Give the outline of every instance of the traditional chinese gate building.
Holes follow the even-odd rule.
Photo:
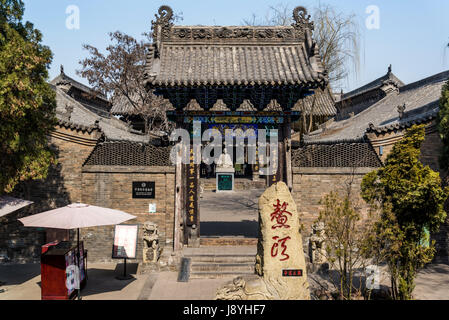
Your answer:
[[[275,181],[282,180],[291,188],[293,183],[291,161],[291,123],[300,116],[300,112],[291,110],[298,101],[312,94],[318,89],[323,90],[327,84],[327,74],[320,60],[318,47],[312,37],[313,24],[304,7],[297,7],[293,12],[294,23],[290,26],[261,27],[178,26],[173,25],[173,10],[167,6],[161,6],[153,23],[153,42],[146,63],[146,88],[169,100],[175,109],[168,112],[169,118],[176,122],[177,128],[189,129],[192,134],[192,123],[196,120],[202,122],[202,131],[213,126],[220,128],[232,127],[260,129],[278,129],[279,160],[276,174],[267,178],[268,185]],[[199,239],[200,221],[198,203],[199,164],[176,165],[176,191],[174,245],[178,249],[181,243],[195,245],[195,239]],[[253,178],[258,179],[258,164],[253,167]]]

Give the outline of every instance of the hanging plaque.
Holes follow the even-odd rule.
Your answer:
[[[190,150],[190,163],[186,167],[187,192],[186,197],[186,209],[187,217],[186,222],[187,226],[191,226],[197,224],[198,206],[197,192],[198,190],[198,181],[197,177],[198,173],[198,166],[194,164],[193,159],[193,147]]]

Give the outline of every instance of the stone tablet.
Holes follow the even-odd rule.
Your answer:
[[[258,276],[248,277],[239,277],[217,290],[216,299],[223,300],[310,300],[309,285],[307,281],[306,266],[301,235],[299,231],[300,225],[299,217],[296,206],[287,186],[284,182],[277,182],[267,189],[259,199],[259,219],[260,229],[255,269]]]
[[[299,217],[296,205],[291,195],[287,186],[284,182],[278,182],[266,190],[259,199],[259,214],[260,234],[258,244],[258,248],[256,270],[260,277],[261,275],[267,284],[283,283],[280,295],[283,299],[297,299],[306,300],[310,299],[309,286],[307,281],[306,266],[301,235],[299,231],[300,227]]]

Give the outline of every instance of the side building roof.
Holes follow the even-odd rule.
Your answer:
[[[384,83],[384,82],[389,80],[393,81],[397,83],[399,87],[406,85],[395,75],[392,72],[391,65],[388,70],[387,74],[384,75],[374,80],[367,84],[342,95],[339,100],[346,100],[362,94],[372,90],[380,88]]]
[[[329,121],[323,125],[321,129],[304,136],[304,142],[307,144],[329,142],[336,142],[344,140],[355,140],[363,138],[368,129],[391,126],[400,126],[406,124],[410,124],[433,116],[439,111],[439,101],[441,94],[442,87],[449,78],[449,71],[445,71],[419,81],[400,87],[398,92],[392,92],[379,101],[375,103],[359,113],[347,119]]]
[[[52,86],[56,93],[57,108],[56,109],[56,116],[60,124],[67,128],[89,130],[93,128],[99,128],[103,133],[106,140],[122,140],[147,143],[150,139],[148,135],[145,135],[138,132],[134,132],[127,124],[113,117],[103,117],[91,111],[75,99],[65,93],[62,89]]]
[[[318,116],[325,116],[329,117],[331,116],[335,116],[337,112],[333,95],[329,86],[327,86],[324,90],[320,88],[316,89],[314,94],[299,100],[296,104],[292,109],[294,111],[301,111],[303,114],[308,115],[312,114]]]

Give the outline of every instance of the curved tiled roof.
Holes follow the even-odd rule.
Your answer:
[[[441,94],[441,89],[449,77],[449,70],[408,85],[400,87],[398,93],[394,92],[389,94],[385,97],[359,113],[347,119],[332,122],[327,125],[325,129],[321,129],[304,136],[304,142],[309,143],[339,141],[343,139],[354,139],[363,138],[371,123],[373,127],[404,126],[415,121],[419,121],[435,114],[439,109],[439,101]],[[405,105],[405,113],[401,119],[397,107]]]
[[[80,90],[93,95],[94,96],[104,101],[104,102],[108,102],[108,101],[107,97],[103,94],[95,91],[83,84],[66,75],[63,70],[64,69],[61,69],[61,73],[55,78],[51,81],[50,80],[50,84],[57,86],[63,84],[68,84]]]
[[[75,123],[61,119],[57,119],[58,123],[58,125],[64,128],[79,131],[84,132],[91,133],[95,130],[101,131],[101,129],[97,126],[87,126]]]
[[[373,126],[375,125],[370,125],[367,130],[367,132],[385,133],[388,132],[398,130],[403,130],[411,127],[414,125],[416,125],[428,123],[433,120],[437,117],[438,111],[434,110],[436,111],[426,114],[425,114],[418,118],[405,122],[397,122],[389,125],[377,127]]]
[[[87,159],[84,164],[85,166],[90,165],[115,166],[171,166],[170,155],[171,147],[157,147],[149,144],[137,143],[126,141],[101,142],[96,146]]]
[[[320,58],[318,48],[312,37],[313,23],[304,8],[299,7],[294,10],[294,17],[295,23],[290,26],[224,26],[173,26],[173,12],[171,8],[164,6],[159,9],[159,15],[153,23],[153,37],[154,43],[150,50],[146,63],[147,85],[151,87],[168,87],[185,86],[189,87],[208,86],[280,86],[291,85],[324,86],[327,82],[327,76]]]
[[[387,74],[363,86],[342,95],[340,100],[344,100],[352,98],[356,96],[361,95],[369,91],[380,88],[383,85],[384,81],[391,80],[397,83],[398,87],[400,87],[404,86],[404,83],[396,76],[390,71]]]
[[[56,116],[62,126],[73,129],[92,130],[88,128],[97,128],[103,132],[106,139],[111,140],[125,140],[139,142],[149,142],[150,136],[131,132],[131,130],[127,125],[127,124],[113,117],[103,117],[91,111],[76,100],[57,87],[53,87],[56,93],[57,108],[56,109]]]
[[[316,89],[314,95],[307,96],[303,99],[299,100],[296,105],[291,109],[294,111],[302,111],[305,115],[310,115],[311,111],[314,115],[321,116],[335,116],[337,112],[334,99],[329,87],[326,87],[324,90],[320,89]]]
[[[194,45],[162,44],[160,59],[160,70],[151,81],[152,86],[188,86],[221,85],[225,86],[256,85],[289,85],[324,82],[325,78],[322,73],[318,72],[313,68],[306,50],[302,44],[270,46],[258,45],[210,45]]]

